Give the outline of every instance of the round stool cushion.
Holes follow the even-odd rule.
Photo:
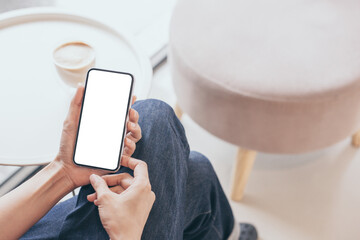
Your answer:
[[[325,147],[349,136],[360,128],[360,15],[358,11],[360,3],[356,1],[311,1],[279,0],[275,1],[259,0],[180,0],[174,10],[170,31],[169,57],[175,89],[180,107],[205,129],[217,136],[233,144],[258,151],[277,153],[296,153],[309,151]]]

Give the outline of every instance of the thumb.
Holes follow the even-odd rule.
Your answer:
[[[85,87],[82,86],[78,87],[74,96],[71,102],[70,107],[70,114],[76,114],[81,107],[83,97],[84,93],[84,88]]]
[[[90,180],[91,184],[95,190],[97,194],[98,197],[109,191],[111,191],[110,190],[107,185],[104,179],[99,176],[95,174],[93,174],[90,176]]]

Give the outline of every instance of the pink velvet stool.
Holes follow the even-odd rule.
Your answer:
[[[169,57],[178,104],[175,109],[179,117],[183,111],[204,128],[216,136],[238,146],[239,150],[234,169],[232,195],[232,200],[241,200],[257,151],[280,154],[301,153],[315,150],[329,146],[353,134],[360,129],[360,26],[359,1],[344,1],[246,0],[242,1],[218,0],[179,0],[173,14],[170,31]],[[360,146],[360,131],[353,136],[353,145]]]

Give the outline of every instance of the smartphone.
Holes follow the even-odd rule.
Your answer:
[[[75,164],[82,166],[113,171],[120,169],[120,163],[126,132],[126,123],[131,102],[134,79],[132,75],[128,73],[93,68],[88,71],[87,75],[78,128],[74,149],[73,160]]]

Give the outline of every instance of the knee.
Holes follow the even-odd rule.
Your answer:
[[[165,153],[169,153],[169,157],[167,158],[155,160],[158,161],[164,161],[164,164],[171,164],[168,161],[172,154],[185,155],[181,158],[188,159],[189,149],[184,128],[176,116],[171,106],[162,101],[154,99],[147,99],[149,100],[138,101],[134,104],[133,108],[139,112],[139,122],[142,132],[142,139],[137,144],[135,153],[135,157],[144,157],[145,153],[159,154],[164,155]],[[149,166],[154,164],[148,162]],[[148,158],[143,160],[151,161]]]
[[[189,175],[200,177],[205,181],[212,181],[216,175],[216,174],[212,165],[208,158],[204,156],[204,155],[200,153],[195,151],[191,151],[189,156],[189,160],[188,167]]]
[[[190,158],[193,162],[197,164],[204,165],[206,168],[211,167],[211,164],[208,158],[201,153],[200,153],[196,151],[191,151],[190,154]]]
[[[134,104],[134,108],[139,112],[140,118],[142,117],[151,118],[154,120],[159,121],[163,121],[173,117],[175,114],[171,106],[164,102],[160,100],[154,99],[148,99],[146,100],[138,101]]]
[[[172,107],[166,103],[160,100],[152,99],[147,100],[139,101],[134,104],[133,108],[139,112],[139,125],[141,126],[143,133],[143,137],[146,137],[147,135],[152,136],[162,134],[167,130],[171,132],[175,131],[177,136],[179,136],[182,141],[186,143],[185,131],[182,125],[176,116]]]

